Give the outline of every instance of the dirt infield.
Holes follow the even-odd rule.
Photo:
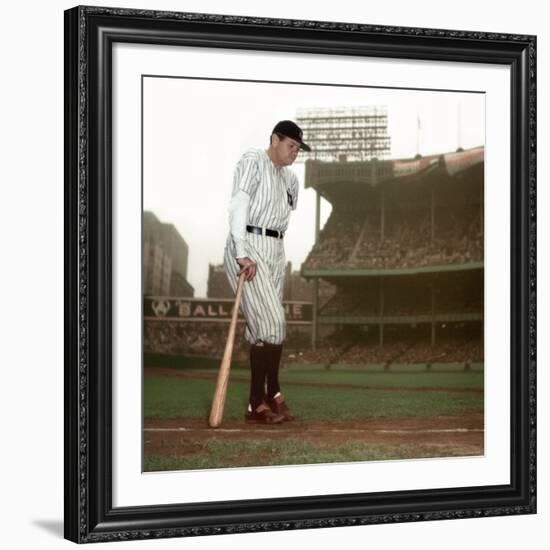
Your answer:
[[[255,440],[274,441],[289,438],[330,446],[335,446],[353,441],[371,445],[380,445],[397,448],[406,447],[412,458],[430,456],[474,456],[483,455],[484,445],[483,414],[473,413],[457,417],[431,417],[425,418],[413,417],[368,419],[363,421],[345,422],[305,422],[298,420],[274,426],[248,424],[243,421],[227,421],[218,429],[209,428],[206,421],[185,418],[160,420],[144,419],[144,454],[182,456],[195,453],[200,444],[213,439],[220,441],[238,441]],[[231,466],[232,462],[229,456],[227,466]]]

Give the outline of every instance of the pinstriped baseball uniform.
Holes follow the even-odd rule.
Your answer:
[[[246,321],[245,339],[251,344],[263,341],[272,344],[282,344],[286,335],[286,324],[284,310],[282,304],[285,266],[286,262],[283,239],[246,232],[246,255],[257,264],[256,274],[252,281],[244,282],[241,302],[241,308]],[[233,195],[241,190],[250,196],[248,225],[286,232],[291,211],[296,209],[299,185],[296,175],[286,167],[276,167],[268,156],[267,152],[261,149],[248,149],[239,161],[234,172]],[[231,287],[236,291],[240,267],[237,262],[235,244],[230,233],[227,239],[224,254],[224,265]]]

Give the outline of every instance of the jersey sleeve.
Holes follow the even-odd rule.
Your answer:
[[[292,196],[292,203],[291,208],[292,210],[296,210],[297,206],[299,190],[299,184],[297,176],[293,173],[292,172],[292,177],[291,190],[290,192]]]
[[[238,190],[233,196],[231,200],[229,209],[230,229],[231,234],[235,247],[235,258],[243,258],[247,256],[246,245],[246,228],[250,198],[245,192]]]
[[[250,197],[254,196],[259,184],[260,180],[259,168],[257,158],[255,154],[251,152],[246,152],[241,158],[237,164],[234,173],[234,180],[233,195],[240,191],[247,193]]]

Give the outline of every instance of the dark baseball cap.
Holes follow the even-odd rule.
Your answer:
[[[279,134],[292,139],[300,143],[300,148],[308,153],[312,149],[302,140],[303,132],[299,126],[292,121],[288,120],[284,120],[277,123],[272,132],[272,133]]]

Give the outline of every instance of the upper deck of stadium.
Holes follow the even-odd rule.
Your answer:
[[[343,202],[348,203],[358,198],[366,198],[382,188],[393,188],[398,186],[400,192],[406,191],[405,186],[416,182],[422,184],[460,182],[465,185],[483,182],[484,146],[471,149],[413,158],[361,161],[327,162],[316,160],[306,160],[305,187],[315,189],[324,198],[334,205]]]
[[[307,278],[323,277],[332,280],[343,277],[420,274],[436,271],[459,271],[483,269],[483,194],[484,147],[408,159],[379,160],[344,162],[310,160],[306,161],[305,188],[311,188],[332,204],[332,212],[322,230],[319,226],[319,200],[317,201],[316,242],[302,266],[302,275]]]

